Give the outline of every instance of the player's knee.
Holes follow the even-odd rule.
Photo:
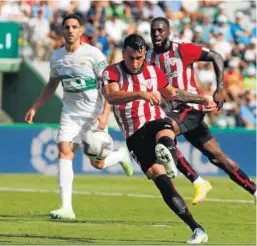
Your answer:
[[[104,160],[100,160],[96,161],[95,160],[91,160],[91,165],[95,167],[95,168],[100,170],[104,168]]]
[[[224,154],[220,151],[212,151],[208,153],[207,152],[207,156],[210,162],[214,164],[218,164],[223,162],[224,158]]]
[[[166,171],[163,165],[158,164],[154,164],[147,170],[146,175],[149,179],[155,180],[156,178],[157,177],[161,175],[166,175]]]
[[[69,143],[65,142],[60,142],[59,144],[58,142],[59,155],[59,159],[67,159],[72,160],[74,157],[76,147],[75,147]],[[74,151],[73,149],[74,147]]]
[[[62,149],[64,150],[60,150],[59,153],[59,159],[67,159],[72,160],[74,157],[74,152],[72,150],[66,149]]]

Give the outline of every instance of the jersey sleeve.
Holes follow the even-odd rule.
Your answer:
[[[94,68],[96,75],[96,77],[101,78],[103,73],[103,72],[108,65],[105,55],[98,49],[95,49],[93,52],[93,56],[95,60],[95,64]]]
[[[201,55],[203,47],[201,46],[190,43],[184,43],[180,44],[179,49],[180,55],[181,55],[183,60],[186,64],[190,64],[194,62],[198,61]]]
[[[102,86],[108,85],[110,83],[114,82],[118,82],[119,77],[119,73],[115,67],[113,66],[108,66],[104,71],[102,77]]]
[[[168,81],[165,74],[159,67],[155,66],[154,67],[154,68],[156,72],[157,77],[157,81],[158,85],[157,84],[157,89],[160,90],[163,88],[164,88],[168,85]]]

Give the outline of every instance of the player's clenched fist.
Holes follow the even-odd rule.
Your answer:
[[[33,109],[31,109],[26,113],[25,118],[25,122],[29,123],[27,124],[32,124],[33,123],[33,119],[36,113],[35,109],[31,108]]]
[[[217,109],[217,104],[211,99],[207,97],[205,97],[204,105],[205,109],[205,112],[210,112]]]
[[[149,92],[141,91],[140,94],[140,98],[148,102],[152,105],[159,105],[161,101],[161,98],[159,93],[153,92]]]

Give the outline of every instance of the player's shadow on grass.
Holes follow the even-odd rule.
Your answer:
[[[76,242],[91,243],[95,243],[104,241],[108,243],[108,241],[111,241],[112,244],[114,240],[113,239],[93,238],[81,238],[71,237],[53,236],[35,235],[23,234],[19,235],[15,234],[0,234],[0,239],[1,237],[14,238],[28,238],[45,239],[62,240]],[[157,243],[185,243],[185,241],[171,240],[165,240],[141,239],[117,239],[114,241],[121,242],[133,242],[152,243],[150,244]],[[1,239],[0,241],[1,243]]]
[[[42,217],[46,217],[46,214],[27,214],[17,215],[11,214],[13,215],[4,214],[0,214],[0,219],[4,218],[8,219],[9,218],[29,218]]]
[[[45,214],[35,214],[19,215],[6,215],[8,214],[1,215],[0,213],[0,223],[1,221],[8,222],[13,222],[29,220],[30,221],[41,220],[47,217],[46,216]]]
[[[61,240],[72,241],[78,241],[90,243],[94,242],[91,240],[95,240],[96,239],[79,238],[71,237],[53,236],[36,235],[24,234],[16,235],[18,234],[0,234],[0,239],[1,237],[14,238],[28,238],[45,239]],[[1,239],[0,241],[1,243]]]
[[[84,220],[55,220],[51,219],[49,220],[55,223],[71,223],[80,224],[78,223],[87,224],[117,224],[136,225],[140,225],[158,226],[163,226],[163,227],[167,226],[167,227],[171,226],[175,224],[183,224],[183,222],[164,221],[137,221],[119,220],[90,220],[92,219]]]

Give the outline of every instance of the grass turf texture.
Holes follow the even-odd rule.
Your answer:
[[[162,200],[156,187],[143,176],[130,177],[114,176],[75,176],[74,189],[78,194],[73,195],[74,210],[77,218],[73,221],[65,220],[52,220],[47,216],[50,210],[59,208],[59,195],[56,191],[57,187],[56,177],[49,177],[37,175],[0,175],[0,244],[126,244],[183,244],[192,234],[188,227],[173,214]],[[205,228],[209,237],[209,244],[256,244],[256,208],[252,196],[236,185],[229,178],[206,178],[213,184],[213,190],[209,193],[208,200],[196,206],[191,205],[191,200],[193,189],[192,185],[184,178],[177,178],[174,182],[177,189],[186,200],[193,215]],[[244,200],[244,203],[231,200]],[[41,188],[41,192],[35,191]],[[219,199],[214,201],[211,199]]]

